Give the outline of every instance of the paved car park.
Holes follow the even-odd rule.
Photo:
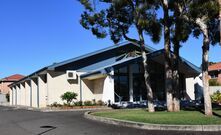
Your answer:
[[[83,117],[85,111],[61,112],[51,112],[45,113],[47,112],[32,111],[14,108],[8,107],[4,107],[0,106],[0,135],[210,135],[208,134],[215,135],[220,135],[220,132],[187,132],[165,131],[154,131],[142,130],[111,125],[106,124],[89,120]]]

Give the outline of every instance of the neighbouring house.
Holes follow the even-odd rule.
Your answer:
[[[212,95],[214,92],[220,91],[221,93],[221,62],[219,62],[214,64],[213,64],[209,66],[210,83],[211,85],[213,86],[210,86],[210,91]],[[212,83],[213,81],[213,84],[211,84]]]
[[[13,75],[6,77],[2,79],[0,79],[0,103],[3,103],[7,101],[6,97],[6,93],[7,95],[10,91],[10,89],[8,85],[9,85],[23,78],[25,76],[18,74],[14,74],[16,75]]]
[[[11,91],[10,90],[11,105],[21,105],[41,108],[54,103],[54,102],[63,103],[60,97],[62,94],[68,91],[72,91],[78,94],[77,100],[79,101],[92,100],[115,103],[123,101],[128,102],[139,102],[148,100],[144,82],[142,60],[139,45],[131,42],[125,42],[78,57],[48,66],[41,69],[10,85]],[[156,50],[146,45],[146,47],[152,90],[153,88],[154,98],[158,100],[165,100],[166,99],[164,87],[165,82],[164,75],[164,50]],[[195,77],[200,74],[200,69],[183,58],[180,58],[179,62],[180,66],[179,71],[181,84],[179,89],[182,97],[186,98],[186,78]]]
[[[221,85],[221,62],[220,62],[213,64],[209,66],[208,71],[209,69],[209,74],[211,79],[217,80],[217,83],[218,81]]]
[[[187,86],[186,84],[187,93],[189,93],[189,99],[196,100],[201,100],[199,99],[203,98],[203,89],[202,78],[202,74],[201,74],[198,76],[193,78],[193,77],[191,78],[187,78],[186,81]],[[219,62],[214,64],[213,64],[208,67],[209,74],[210,80],[210,81],[212,80],[219,83],[220,85],[221,83],[221,62]],[[221,93],[221,86],[212,86],[208,87],[210,88],[210,93],[211,95],[217,91],[220,91]],[[192,92],[193,90],[194,92],[194,93]]]
[[[0,79],[0,93],[5,94],[9,93],[10,89],[11,88],[7,85],[13,84],[12,83],[16,82],[21,79],[25,77],[24,76],[19,74],[14,74],[16,75],[13,75],[6,77],[2,79]]]

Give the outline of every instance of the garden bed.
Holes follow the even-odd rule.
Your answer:
[[[57,107],[47,107],[48,109],[55,110],[67,110],[80,109],[90,109],[103,108],[108,108],[105,106],[61,106]]]

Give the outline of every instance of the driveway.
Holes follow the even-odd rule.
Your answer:
[[[0,135],[202,135],[220,135],[220,132],[185,132],[163,131],[152,131],[142,130],[117,126],[105,124],[98,122],[88,120],[83,117],[84,111],[68,112],[52,112],[48,113],[18,109],[0,106]]]

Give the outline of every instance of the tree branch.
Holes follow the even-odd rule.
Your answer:
[[[130,38],[127,36],[125,31],[123,27],[121,25],[120,27],[122,31],[123,37],[127,40],[131,42],[134,42],[138,44],[140,43],[138,40]]]
[[[134,12],[135,9],[134,4],[132,0],[129,0],[129,2]]]

